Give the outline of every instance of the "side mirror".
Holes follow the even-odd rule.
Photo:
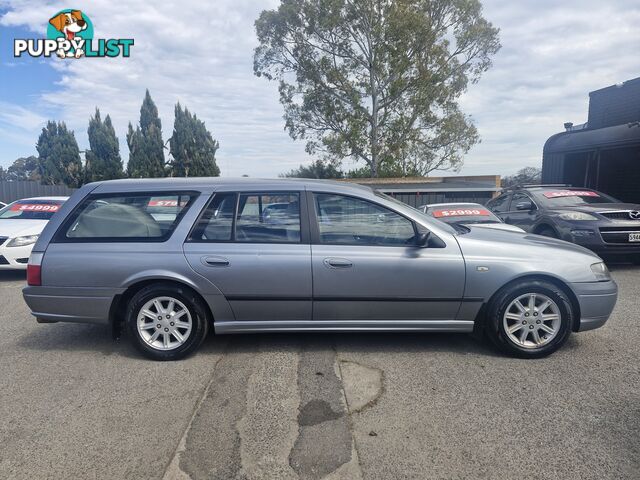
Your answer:
[[[430,230],[425,232],[420,233],[417,235],[416,242],[417,246],[421,247],[425,247],[429,246],[430,238],[431,238],[431,234]]]
[[[516,205],[516,210],[523,211],[529,211],[534,210],[535,207],[531,201],[521,201],[523,202],[518,202]]]
[[[415,239],[415,245],[420,248],[446,248],[446,243],[436,235],[433,234],[429,231],[418,233]]]

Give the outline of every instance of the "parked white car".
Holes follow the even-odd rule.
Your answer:
[[[442,203],[426,205],[420,207],[423,212],[448,224],[471,225],[475,227],[488,228],[523,233],[525,231],[516,226],[504,223],[500,218],[495,215],[485,206],[475,203]]]
[[[34,245],[40,234],[49,220],[59,209],[68,197],[36,197],[16,201],[0,209],[0,270],[13,269],[26,269],[29,256]]]

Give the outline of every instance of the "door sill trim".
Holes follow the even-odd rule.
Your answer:
[[[236,321],[214,322],[215,334],[263,332],[291,332],[314,331],[385,331],[468,332],[473,331],[474,321],[454,320],[355,320],[323,321]]]

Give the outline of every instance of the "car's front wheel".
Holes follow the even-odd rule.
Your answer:
[[[551,354],[563,345],[569,336],[574,318],[574,314],[571,303],[564,291],[552,283],[543,281],[532,280],[515,283],[506,287],[493,299],[488,307],[488,325],[487,332],[494,343],[505,353],[524,358],[538,358]]]
[[[551,238],[559,238],[558,234],[555,231],[555,230],[550,227],[543,227],[536,233],[540,235]]]
[[[135,345],[144,355],[155,360],[177,360],[185,357],[193,352],[200,346],[208,331],[208,321],[205,307],[199,297],[189,290],[172,284],[158,283],[145,287],[135,294],[128,304],[127,317],[127,322],[129,333]]]

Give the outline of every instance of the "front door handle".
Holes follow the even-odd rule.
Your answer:
[[[207,256],[209,257],[203,257],[202,259],[203,263],[207,266],[216,267],[226,267],[230,264],[229,260],[223,257]]]
[[[326,258],[323,263],[329,268],[349,268],[353,266],[352,262],[346,259],[342,258]]]

